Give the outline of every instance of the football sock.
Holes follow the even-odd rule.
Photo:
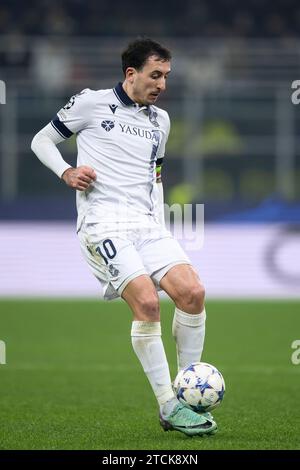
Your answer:
[[[175,407],[179,402],[179,400],[175,397],[172,398],[162,405],[160,407],[160,412],[163,418],[166,419],[172,412]]]
[[[203,348],[205,335],[205,325],[206,315],[205,308],[200,314],[190,314],[182,311],[176,307],[173,321],[172,332],[176,342],[177,354],[177,360],[178,370],[182,369],[194,362],[200,361]]]
[[[163,405],[174,397],[170,376],[169,368],[161,336],[161,327],[160,322],[153,322],[133,321],[132,324],[131,335],[133,348],[147,376],[159,404],[159,405]]]

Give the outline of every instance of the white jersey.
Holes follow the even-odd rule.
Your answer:
[[[85,165],[89,166],[95,170],[97,178],[87,191],[77,191],[78,228],[84,220],[88,223],[95,223],[104,220],[128,220],[137,221],[143,216],[155,215],[158,202],[158,191],[156,181],[156,175],[160,170],[170,127],[170,122],[167,112],[155,106],[140,106],[132,101],[120,83],[113,89],[95,91],[87,89],[72,97],[66,106],[60,110],[51,123],[60,135],[67,138],[76,132],[78,152],[77,166]]]

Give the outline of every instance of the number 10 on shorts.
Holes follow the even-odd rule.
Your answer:
[[[103,258],[106,264],[109,264],[108,259],[110,260],[114,258],[116,256],[117,252],[112,240],[108,239],[105,239],[102,244],[102,249],[99,245],[96,249],[96,252]]]

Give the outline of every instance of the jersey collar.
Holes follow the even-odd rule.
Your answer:
[[[116,96],[120,102],[126,106],[136,105],[135,104],[135,103],[127,94],[123,88],[121,82],[119,82],[113,90]]]
[[[148,113],[149,111],[149,106],[147,105],[139,105],[132,100],[127,94],[124,89],[122,85],[122,82],[119,82],[113,90],[116,96],[121,103],[126,106],[133,106],[136,108],[136,112],[142,111],[142,110]]]

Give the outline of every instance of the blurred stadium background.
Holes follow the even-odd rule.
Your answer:
[[[236,0],[123,2],[69,0],[62,2],[45,0],[24,2],[2,0],[0,4],[0,78],[6,85],[6,104],[0,104],[0,298],[0,339],[7,344],[7,366],[1,366],[0,448],[194,449],[198,448],[299,448],[299,366],[291,363],[291,343],[299,337],[300,257],[300,107],[292,104],[292,81],[300,79],[300,6],[298,0],[252,0],[242,3]],[[130,347],[130,312],[123,302],[108,303],[74,298],[99,296],[99,287],[81,256],[75,232],[75,194],[42,165],[29,148],[33,135],[46,124],[73,94],[85,88],[109,88],[122,79],[120,54],[127,42],[141,33],[162,42],[173,51],[173,68],[166,92],[158,104],[170,113],[172,126],[163,173],[166,201],[171,204],[199,203],[205,205],[205,236],[203,249],[189,253],[206,286],[209,316],[204,360],[217,365],[224,374],[228,388],[226,399],[217,416],[221,431],[212,441],[185,440],[174,433],[164,439],[158,426],[154,399]],[[164,338],[173,377],[175,372],[175,351],[170,332],[174,306],[162,301]],[[71,139],[61,145],[62,153],[71,164],[76,161],[76,142]],[[118,421],[114,418],[117,391]],[[68,297],[74,300],[53,301],[57,297]]]
[[[64,2],[32,1],[24,8],[17,2],[3,0],[0,7],[0,79],[6,83],[6,104],[0,105],[1,166],[0,179],[0,255],[0,295],[98,295],[98,286],[82,262],[74,233],[75,205],[74,194],[40,163],[30,150],[30,143],[34,134],[50,120],[71,95],[87,87],[98,89],[111,87],[121,79],[120,54],[125,44],[138,34],[145,34],[164,42],[173,52],[173,69],[166,92],[159,104],[170,113],[172,125],[163,177],[167,203],[205,203],[205,250],[190,255],[200,269],[210,296],[267,296],[296,297],[300,291],[299,239],[300,203],[300,143],[298,133],[300,112],[291,101],[291,83],[300,77],[299,38],[300,8],[295,0],[279,1],[270,8],[269,2],[252,0],[242,7],[236,0],[217,0],[213,3],[188,1],[171,8],[171,2],[144,4],[132,3],[130,8],[117,0],[112,11],[109,2],[71,0]],[[61,148],[68,162],[75,163],[76,147],[74,140],[68,140]],[[72,257],[72,264],[64,262]]]

